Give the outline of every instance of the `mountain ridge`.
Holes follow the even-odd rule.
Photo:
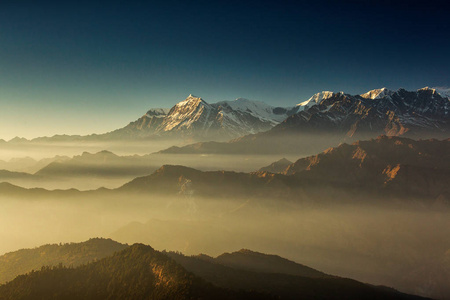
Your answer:
[[[191,188],[209,195],[218,189],[225,195],[233,192],[228,190],[224,191],[223,186],[230,183],[239,193],[258,195],[270,194],[276,190],[279,196],[284,195],[291,198],[295,189],[326,185],[345,189],[362,188],[374,193],[386,192],[407,195],[423,195],[429,197],[437,197],[442,194],[447,198],[449,194],[447,181],[450,177],[450,165],[448,165],[450,149],[450,139],[440,141],[434,139],[416,141],[408,138],[380,136],[376,139],[365,141],[359,141],[352,144],[343,144],[337,147],[333,147],[319,154],[300,159],[287,167],[283,174],[275,174],[268,172],[237,173],[233,172],[217,171],[203,172],[193,169],[180,166],[164,166],[152,175],[135,179],[119,189],[125,190],[132,189],[143,190],[150,189],[171,191],[175,192],[178,181],[184,179],[191,180]]]
[[[201,98],[190,95],[184,100],[174,105],[171,109],[163,108],[151,108],[140,118],[123,127],[107,133],[83,136],[77,135],[56,135],[52,137],[41,137],[32,139],[33,142],[58,141],[66,141],[130,139],[157,139],[174,135],[205,140],[207,139],[224,140],[266,131],[293,115],[305,112],[331,98],[341,95],[349,95],[342,92],[334,92],[324,91],[315,94],[310,98],[290,107],[279,107],[266,104],[262,102],[239,98],[233,101],[221,101],[209,104]],[[354,98],[370,100],[379,100],[385,98],[392,98],[394,94],[402,93],[407,90],[401,89],[394,91],[382,88],[369,91],[360,95],[353,95]],[[448,100],[450,94],[446,88],[430,88],[426,87],[416,91],[428,92],[437,97]],[[204,108],[196,113],[184,115],[184,121],[180,122],[180,110],[189,103],[194,112],[199,103]],[[17,143],[30,142],[26,138],[15,137],[6,143]],[[427,126],[431,123],[425,118],[416,119]],[[331,109],[327,106],[320,108],[319,113]],[[392,126],[398,126],[399,122],[391,120]],[[393,114],[390,119],[398,118],[398,115]],[[446,111],[448,112],[448,102]],[[198,123],[202,125],[193,125]]]

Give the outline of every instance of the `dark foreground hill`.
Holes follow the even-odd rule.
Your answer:
[[[90,264],[75,268],[56,267],[52,268],[43,268],[39,271],[19,276],[14,280],[0,287],[0,299],[62,299],[66,300],[71,299],[265,299],[269,297],[255,293],[237,292],[216,287],[206,282],[200,278],[188,272],[172,259],[148,246],[136,244],[109,257]]]
[[[329,276],[309,268],[284,261],[280,258],[267,256],[262,254],[241,252],[235,259],[228,258],[228,263],[222,263],[220,258],[188,257],[175,253],[162,253],[142,244],[135,244],[111,256],[92,263],[75,268],[57,267],[44,267],[39,271],[33,271],[26,275],[22,275],[7,284],[0,286],[0,299],[134,299],[422,299],[419,297],[403,294],[391,289],[371,286],[352,280]],[[266,263],[270,260],[277,263],[282,269],[288,265],[297,270],[312,272],[310,277],[276,273],[269,269],[254,271],[246,270],[250,266],[258,267],[253,258],[254,254],[260,256],[260,262]],[[231,268],[233,261],[239,261],[250,255],[249,261],[240,268],[238,264]]]

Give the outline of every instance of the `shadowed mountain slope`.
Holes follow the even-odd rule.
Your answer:
[[[284,174],[293,175],[300,181],[318,181],[336,185],[343,185],[351,187],[366,186],[364,187],[380,188],[401,193],[427,195],[435,197],[442,195],[448,195],[449,191],[448,183],[450,179],[450,140],[422,140],[416,141],[404,138],[380,136],[376,139],[367,141],[359,141],[350,145],[343,144],[335,148],[331,148],[320,154],[300,159],[286,168]]]
[[[213,258],[202,255],[189,257],[178,253],[171,252],[167,254],[191,272],[218,286],[235,290],[252,290],[273,295],[280,299],[422,299],[419,297],[403,294],[388,288],[368,285],[349,279],[331,276],[301,265],[293,263],[278,257],[245,250]]]
[[[283,158],[267,166],[260,168],[258,171],[262,172],[279,173],[284,171],[288,166],[292,164],[293,163],[285,158]]]

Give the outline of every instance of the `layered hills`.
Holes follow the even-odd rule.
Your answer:
[[[417,141],[405,138],[381,136],[376,139],[365,141],[359,141],[352,144],[342,144],[337,147],[331,148],[322,153],[301,159],[288,166],[282,174],[275,174],[263,171],[250,173],[241,173],[221,171],[202,172],[197,170],[180,166],[164,166],[151,175],[138,178],[123,186],[119,190],[148,192],[179,193],[182,182],[189,182],[189,190],[197,195],[208,196],[252,195],[256,197],[271,197],[275,196],[296,197],[299,189],[306,190],[316,187],[330,186],[343,189],[370,191],[375,193],[392,192],[404,195],[417,195],[434,198],[439,196],[448,197],[449,189],[448,184],[450,177],[449,155],[450,151],[450,140],[423,140]]]
[[[49,164],[55,162],[64,162],[70,158],[66,156],[54,156],[56,157],[47,158],[36,160],[30,157],[16,158],[11,159],[7,161],[0,161],[0,170],[23,173],[35,173]]]
[[[30,188],[34,188],[39,187],[51,189],[56,187],[61,189],[76,188],[87,190],[102,187],[116,187],[138,176],[147,175],[154,171],[160,166],[151,161],[148,156],[119,156],[109,151],[104,150],[96,153],[83,152],[81,155],[76,155],[72,158],[66,157],[58,159],[58,157],[51,159],[43,159],[28,167],[30,169],[40,168],[32,174],[23,172],[16,172],[5,170],[0,170],[0,182],[7,182],[12,184]],[[9,161],[9,166],[13,163]]]
[[[0,183],[0,197],[5,206],[21,203],[27,210],[43,200],[52,207],[60,205],[70,205],[60,216],[64,218],[73,213],[72,206],[79,205],[97,217],[101,215],[101,222],[115,224],[109,230],[123,233],[112,236],[124,242],[133,243],[138,241],[168,249],[189,249],[194,252],[217,250],[211,244],[236,248],[240,247],[255,248],[260,246],[268,252],[280,253],[277,249],[283,245],[310,255],[328,253],[328,261],[319,266],[333,265],[332,260],[354,259],[356,265],[367,262],[371,269],[361,271],[356,266],[349,267],[345,276],[361,278],[368,282],[391,283],[397,288],[423,295],[436,295],[444,300],[448,293],[444,285],[449,275],[439,263],[447,261],[448,242],[441,237],[447,232],[438,229],[446,224],[449,199],[449,140],[413,140],[408,138],[382,135],[378,138],[349,144],[344,143],[318,154],[302,158],[279,169],[276,173],[265,171],[246,173],[226,171],[203,171],[181,166],[165,165],[152,174],[137,178],[117,189],[101,189],[94,191],[24,189],[5,183]],[[284,265],[276,258],[264,258],[264,262],[258,262],[260,255],[244,250],[233,254],[230,261],[225,254],[216,258],[197,257],[205,267],[198,268],[207,275],[198,274],[178,261],[187,270],[223,288],[239,289],[247,276],[250,280],[249,286],[257,287],[260,281],[264,286],[281,292],[280,284],[289,282],[290,287],[314,286],[314,282],[301,280],[287,270],[293,266],[287,261],[285,267],[276,270],[270,269],[271,264]],[[406,218],[385,226],[379,221],[386,216],[376,211],[384,206],[397,211],[399,207],[421,211],[416,214],[409,211],[402,213],[388,211],[388,215],[395,219]],[[345,210],[343,217],[328,212],[318,217],[316,212],[301,214],[304,208],[330,207]],[[221,276],[213,278],[217,268],[223,269],[223,274],[242,274],[229,280],[230,286],[222,285]],[[154,220],[155,210],[167,215],[168,220]],[[354,211],[364,204],[373,205],[360,215]],[[281,277],[261,277],[261,272],[270,273],[282,272]],[[423,282],[416,272],[427,274],[434,280]],[[367,222],[360,221],[345,223],[346,218],[369,218]],[[115,156],[103,151],[107,165]],[[316,241],[323,234],[333,245]],[[136,214],[136,219],[117,217],[132,212]],[[421,218],[422,208],[433,216]],[[117,222],[128,224],[118,230]],[[96,158],[87,153],[83,159]],[[443,240],[439,245],[433,245],[437,239]],[[297,256],[311,266],[311,261]],[[242,271],[229,271],[240,266]],[[331,256],[323,247],[331,248]],[[420,225],[415,223],[418,215]],[[91,223],[100,226],[100,221]],[[326,272],[334,273],[337,268]],[[265,236],[258,236],[262,230]],[[393,275],[386,275],[384,269]],[[436,207],[444,212],[439,214]],[[47,217],[53,214],[44,212]],[[139,240],[144,237],[150,241]]]
[[[147,158],[142,156],[119,156],[109,151],[104,150],[96,153],[85,152],[70,159],[63,161],[52,162],[35,173],[34,175],[50,177],[97,177],[112,177],[137,176],[147,174],[154,170],[155,167],[151,166]]]
[[[450,140],[415,140],[399,137],[381,136],[375,139],[340,145],[329,149],[319,154],[300,159],[286,167],[283,171],[276,173],[262,171],[247,173],[228,171],[202,171],[188,167],[173,165],[164,165],[150,175],[139,177],[114,190],[99,190],[94,193],[144,193],[168,195],[193,195],[205,197],[225,197],[234,196],[258,198],[285,197],[296,199],[300,196],[299,191],[321,190],[324,186],[342,190],[369,192],[374,194],[393,193],[404,197],[415,196],[436,199],[448,199],[449,193],[450,164],[449,166]],[[23,189],[5,183],[0,186],[3,195],[37,195],[69,193],[73,194],[78,191],[49,191],[41,189]],[[112,154],[104,154],[108,157]]]

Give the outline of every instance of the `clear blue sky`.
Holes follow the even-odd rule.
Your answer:
[[[99,133],[119,128],[134,120],[153,107],[170,107],[191,93],[211,102],[243,97],[281,106],[294,105],[323,90],[340,91],[357,94],[379,87],[417,89],[426,86],[450,86],[450,10],[440,1],[425,1],[416,5],[410,1],[232,1],[121,1],[17,1],[2,1],[0,8],[0,138],[9,139],[15,136],[34,137],[59,133],[76,134]]]

